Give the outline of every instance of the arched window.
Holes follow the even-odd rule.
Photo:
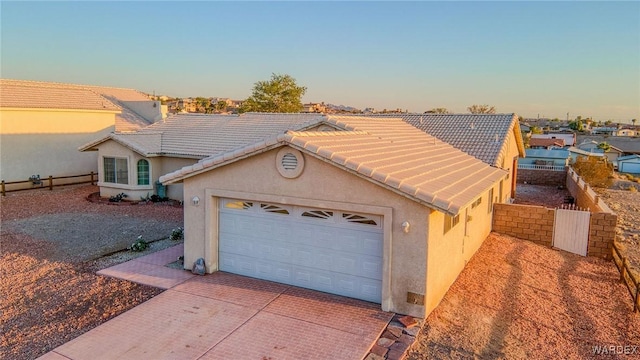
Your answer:
[[[149,185],[150,181],[150,177],[149,162],[146,160],[142,159],[137,162],[137,180],[138,178],[137,184],[140,185]]]

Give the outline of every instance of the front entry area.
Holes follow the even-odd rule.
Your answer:
[[[329,209],[322,209],[235,199],[219,199],[219,270],[354,298],[381,303],[382,289],[383,239],[382,216]]]

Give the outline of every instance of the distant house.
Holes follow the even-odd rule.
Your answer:
[[[230,120],[228,128],[245,117],[254,124],[231,139],[225,133],[209,138],[210,143],[229,147],[191,165],[162,176],[159,180],[170,187],[178,183],[183,184],[185,205],[185,267],[189,268],[197,258],[204,258],[208,272],[225,271],[380,303],[383,310],[424,317],[435,308],[464,266],[490,232],[493,202],[504,201],[510,172],[490,165],[411,125],[397,117],[315,115],[304,130],[277,132],[270,126],[275,118],[260,120],[266,114],[249,114]],[[508,150],[497,147],[481,154],[508,158],[504,161],[511,164]],[[293,115],[275,114],[284,119]],[[460,133],[471,129],[461,126]]]
[[[22,80],[0,79],[0,151],[1,155],[0,168],[0,177],[7,182],[28,180],[32,175],[49,176],[57,177],[62,176],[86,174],[97,171],[97,155],[77,153],[77,147],[96,137],[104,136],[111,132],[122,132],[134,130],[147,126],[162,118],[159,102],[152,101],[145,95],[133,89],[128,89]]]
[[[529,141],[529,147],[532,149],[545,149],[549,150],[553,148],[562,148],[566,145],[564,139],[550,138],[531,138]]]
[[[602,152],[593,152],[582,150],[576,147],[570,147],[566,149],[569,151],[570,158],[570,162],[574,162],[579,156],[590,157],[603,157],[606,155]]]
[[[560,140],[560,139],[564,140],[565,147],[566,146],[574,146],[576,142],[576,134],[571,132],[572,133],[556,133],[536,134],[532,134],[531,136],[531,140],[529,141],[536,139],[556,139]]]
[[[610,144],[609,143],[609,148],[606,152],[602,149],[598,147],[600,143],[593,141],[585,141],[576,146],[579,149],[591,153],[600,153],[607,157],[607,159],[610,163],[615,164],[617,163],[617,158],[623,154],[624,152],[620,149]]]
[[[552,170],[556,168],[564,170],[566,165],[567,167],[570,156],[569,150],[564,149],[526,149],[526,157],[519,159],[519,169],[547,169]]]
[[[639,174],[640,172],[640,155],[632,154],[634,155],[630,155],[618,157],[617,162],[618,171],[622,173],[626,173]]]

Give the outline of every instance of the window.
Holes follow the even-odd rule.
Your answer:
[[[471,208],[473,209],[480,205],[482,201],[482,197],[479,198],[475,201],[472,203]]]
[[[104,174],[104,182],[122,184],[128,184],[128,162],[126,158],[118,158],[107,157],[103,158]]]
[[[137,184],[140,185],[149,185],[150,181],[149,161],[142,159],[137,162]]]
[[[444,232],[445,234],[452,228],[456,226],[459,222],[459,215],[457,215],[453,217],[449,215],[445,215],[444,228]]]

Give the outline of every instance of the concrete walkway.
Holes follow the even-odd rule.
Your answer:
[[[104,270],[99,273],[168,289],[161,294],[44,355],[40,359],[251,359],[259,360],[294,359],[363,359],[395,314],[381,311],[380,305],[276,283],[220,272],[204,276],[195,276],[187,271],[168,268],[162,265],[175,261],[182,252],[181,247],[175,247]]]

